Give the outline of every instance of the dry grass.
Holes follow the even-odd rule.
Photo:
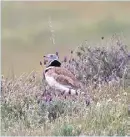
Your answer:
[[[90,106],[86,106],[83,97],[79,97],[75,103],[71,100],[63,100],[57,97],[50,104],[46,103],[40,98],[40,103],[38,98],[43,93],[42,83],[39,79],[40,76],[35,74],[36,76],[33,80],[32,74],[28,76],[26,75],[20,78],[15,79],[10,81],[6,80],[3,82],[2,97],[3,97],[2,102],[1,110],[2,118],[2,135],[10,135],[12,136],[17,135],[22,136],[26,135],[34,136],[39,135],[43,136],[52,135],[68,136],[75,135],[117,135],[124,136],[128,134],[127,127],[128,121],[127,100],[128,92],[126,91],[117,84],[113,85],[104,85],[100,88],[94,90],[90,88],[89,91],[93,97],[93,101],[92,101]],[[54,116],[59,114],[59,116],[56,120]],[[50,122],[51,118],[55,119]]]
[[[118,56],[115,57],[116,54],[121,56],[122,50],[118,49],[118,51],[112,55],[107,54],[111,51],[106,49],[107,59],[109,60],[106,68],[101,66],[99,73],[99,77],[96,79],[97,85],[95,89],[93,79],[95,75],[93,68],[94,66],[90,64],[86,67],[92,68],[93,72],[90,78],[89,77],[90,81],[86,80],[84,84],[86,85],[86,93],[91,97],[91,102],[89,106],[86,106],[86,98],[81,95],[76,98],[75,96],[76,100],[69,95],[66,99],[61,96],[58,96],[58,92],[53,89],[50,89],[42,77],[38,72],[33,72],[29,74],[24,74],[17,78],[10,79],[2,77],[2,100],[1,105],[2,127],[2,135],[8,135],[12,136],[16,135],[23,136],[41,136],[54,135],[58,136],[91,135],[118,135],[123,136],[128,135],[128,94],[130,89],[129,84],[125,84],[126,78],[122,72],[119,78],[117,74],[116,76],[118,80],[113,79],[107,81],[107,82],[103,79],[101,84],[98,79],[103,77],[104,79],[106,72],[103,76],[100,72],[104,72],[110,67],[115,67],[110,69],[115,72],[120,72],[118,67],[113,65],[110,59],[115,59],[115,63],[118,62]],[[78,61],[82,75],[75,66],[76,59],[71,58],[68,62],[64,61],[64,66],[73,68],[73,71],[78,78],[79,76],[82,81],[84,79],[83,75],[87,76],[89,70],[83,71],[86,68],[84,64],[79,63],[85,60]],[[125,68],[130,68],[126,58],[127,53],[123,55],[125,63],[122,67],[121,72],[125,70]],[[87,54],[87,51],[79,53],[78,49],[78,56],[90,57],[91,55]],[[46,100],[47,96],[43,96],[43,92],[47,95],[49,92],[52,98],[51,102]],[[99,58],[100,64],[102,66],[104,58]],[[109,72],[109,77],[107,74],[107,79],[114,74]],[[90,52],[96,57],[95,50]],[[95,58],[91,58],[93,63],[95,60]],[[129,82],[129,78],[127,77],[127,78]]]

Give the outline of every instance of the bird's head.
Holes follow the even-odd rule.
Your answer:
[[[44,57],[44,61],[45,61],[47,66],[55,66],[60,67],[61,65],[60,60],[59,62],[59,57],[55,54],[49,54],[42,56]]]

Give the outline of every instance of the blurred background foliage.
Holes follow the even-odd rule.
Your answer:
[[[130,20],[129,16],[130,12],[130,2],[68,2],[42,2],[44,1],[36,2],[24,2],[3,1],[2,4],[2,72],[5,76],[9,77],[14,74],[18,76],[25,72],[29,72],[33,70],[41,71],[40,67],[39,62],[44,54],[60,52],[61,57],[69,54],[69,51],[77,47],[81,43],[85,40],[87,40],[95,43],[100,41],[102,36],[106,38],[116,33],[121,33],[125,38],[126,44],[130,44],[129,34],[130,30]],[[55,37],[55,43],[57,43],[52,45],[50,28],[48,22],[50,16],[51,18],[51,22]]]

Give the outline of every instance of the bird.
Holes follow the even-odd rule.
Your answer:
[[[48,54],[44,56],[44,60],[46,60],[47,64],[45,69],[44,71],[44,75],[45,79],[49,86],[56,89],[61,91],[62,94],[68,94],[75,95],[84,94],[84,92],[80,92],[79,89],[83,88],[83,87],[82,83],[78,80],[72,72],[65,68],[61,66],[61,61],[60,63],[58,55],[54,54]]]

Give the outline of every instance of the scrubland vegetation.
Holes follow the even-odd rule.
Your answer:
[[[76,76],[85,86],[84,92],[89,96],[90,103],[87,107],[86,102],[86,97],[81,95],[73,97],[69,96],[65,99],[62,95],[58,96],[58,91],[54,90],[49,87],[44,79],[43,75],[38,73],[34,71],[29,74],[25,73],[19,77],[15,77],[11,79],[6,78],[2,75],[2,84],[1,88],[2,92],[1,103],[1,115],[2,121],[1,125],[2,129],[2,135],[8,135],[12,136],[16,135],[23,136],[45,136],[49,135],[54,136],[63,136],[94,135],[92,136],[101,135],[118,135],[122,136],[129,135],[128,122],[128,94],[130,90],[130,54],[128,49],[124,42],[118,37],[115,35],[107,41],[102,42],[96,45],[92,45],[86,41],[81,44],[73,51],[71,51],[70,56],[65,57],[62,61],[62,66],[72,71]]]

